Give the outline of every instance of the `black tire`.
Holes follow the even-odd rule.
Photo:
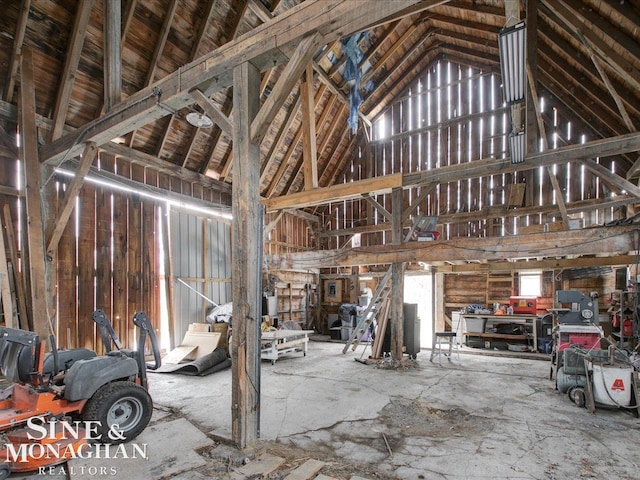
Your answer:
[[[574,404],[580,408],[584,408],[586,404],[586,398],[584,388],[579,386],[573,388],[568,391],[568,395],[571,400]]]
[[[0,465],[0,480],[4,480],[8,478],[10,475],[11,471],[9,466],[7,465]]]
[[[116,444],[130,441],[137,437],[146,427],[152,415],[153,405],[151,398],[144,388],[130,381],[120,381],[106,384],[98,390],[88,402],[82,420],[99,422],[97,431],[100,443]]]

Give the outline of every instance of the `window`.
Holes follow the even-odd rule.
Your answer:
[[[542,271],[530,271],[528,272],[523,272],[519,274],[519,296],[534,296],[536,297],[541,295],[541,283]]]

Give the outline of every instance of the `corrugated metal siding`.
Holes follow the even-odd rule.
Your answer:
[[[203,294],[217,304],[222,304],[231,301],[231,274],[230,225],[224,222],[220,222],[181,211],[172,210],[170,218],[171,251],[173,258],[174,294],[174,340],[179,344],[188,328],[189,323],[205,321],[205,316],[210,303],[195,292]],[[177,280],[183,280],[190,288]]]

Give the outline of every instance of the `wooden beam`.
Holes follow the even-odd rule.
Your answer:
[[[11,53],[11,57],[8,66],[8,73],[3,93],[3,99],[8,102],[12,103],[17,72],[18,71],[19,59],[22,49],[24,41],[31,2],[31,0],[22,0],[19,16],[16,24],[16,28],[13,40],[13,47]]]
[[[297,147],[302,135],[302,130],[299,128],[293,138],[280,162],[280,163],[276,172],[272,177],[267,188],[265,196],[268,197],[272,197],[286,169],[289,165],[289,161]],[[324,92],[323,86],[321,86],[315,96],[314,109],[319,103],[322,96],[322,92]]]
[[[206,115],[210,117],[219,127],[225,134],[231,138],[233,134],[233,126],[232,122],[227,115],[226,115],[206,96],[198,89],[194,89],[189,93],[193,98],[203,109]]]
[[[77,197],[93,162],[97,155],[98,150],[96,144],[89,142],[86,146],[74,178],[65,193],[64,202],[57,215],[54,229],[48,242],[46,252],[51,256],[57,249],[58,243],[61,237],[75,206]]]
[[[280,126],[278,132],[275,137],[261,167],[261,176],[260,180],[261,184],[265,181],[266,177],[270,170],[276,156],[280,151],[281,146],[286,137],[286,135],[296,117],[302,101],[300,95],[296,93],[295,99],[288,111],[284,122]]]
[[[284,210],[283,211],[288,214],[305,220],[305,221],[313,223],[318,224],[320,220],[319,219],[316,215],[311,214],[301,210],[290,209]]]
[[[44,244],[44,226],[46,220],[43,216],[43,208],[41,204],[41,190],[42,186],[41,169],[37,148],[38,138],[35,117],[36,113],[34,73],[32,52],[28,46],[22,50],[20,66],[20,130],[23,142],[21,150],[21,159],[24,165],[27,226],[28,230],[27,239],[29,255],[29,263],[28,267],[34,331],[38,334],[41,340],[46,342],[52,330],[48,311],[47,298],[48,287],[46,283],[47,276],[46,272]]]
[[[208,209],[217,209],[225,213],[229,209],[229,205],[210,201],[171,191],[150,185],[124,177],[92,166],[84,182],[91,182],[96,181],[105,184],[105,183],[116,189],[122,189],[136,191],[142,194],[146,193],[156,197],[165,199],[176,203],[193,205]],[[79,167],[79,162],[75,159],[64,163],[61,174],[69,174],[69,172],[75,172]],[[221,217],[220,221],[228,221]]]
[[[636,90],[640,90],[640,70],[631,64],[610,45],[617,40],[615,36],[609,36],[607,32],[595,28],[591,22],[585,20],[583,15],[573,7],[568,6],[566,2],[559,2],[544,0],[541,3],[552,12],[573,33],[577,35],[579,31],[588,39],[593,48],[601,58],[605,60],[616,72],[619,75]],[[601,32],[612,41],[610,42],[603,40],[595,30]]]
[[[630,132],[637,131],[630,117],[620,96],[617,92],[610,79],[600,62],[589,42],[579,30],[578,32],[579,38],[587,50],[590,57],[602,80],[617,106],[623,120]]]
[[[260,72],[251,64],[246,62],[234,68],[233,102],[235,106],[233,140],[234,173],[232,210],[233,214],[233,242],[232,291],[234,318],[232,365],[232,438],[238,447],[244,448],[251,444],[259,437],[260,419],[260,372],[261,354],[260,335],[262,295],[261,281],[262,271],[261,247],[262,243],[262,217],[259,202],[259,182],[260,146],[258,141],[252,140],[251,127],[259,109]]]
[[[624,178],[614,173],[601,164],[597,163],[591,159],[583,159],[579,161],[588,169],[601,178],[602,181],[610,185],[626,192],[636,197],[640,198],[640,187],[638,187]]]
[[[16,138],[8,134],[0,124],[0,139],[9,150],[11,155],[15,158],[18,158],[19,154],[19,150],[17,145]]]
[[[168,75],[154,84],[132,95],[112,110],[111,114],[100,117],[76,131],[41,147],[41,160],[56,165],[63,157],[70,158],[81,154],[81,142],[92,141],[100,146],[114,138],[121,136],[189,105],[194,102],[188,92],[194,88],[199,88],[208,95],[230,85],[232,68],[248,60],[264,69],[271,68],[285,61],[283,52],[292,51],[294,44],[309,31],[316,31],[323,36],[326,43],[365,28],[371,23],[399,12],[419,2],[419,0],[380,0],[373,2],[366,0],[307,0],[233,41]]]
[[[600,227],[505,237],[458,238],[446,241],[405,243],[400,247],[396,245],[381,245],[339,250],[329,250],[269,255],[265,256],[266,268],[275,270],[280,269],[321,268],[344,266],[386,264],[397,262],[423,262],[427,263],[468,261],[472,259],[476,261],[503,261],[509,258],[563,257],[567,255],[626,255],[635,249],[634,233],[637,227],[633,226]]]
[[[75,18],[70,40],[69,40],[65,59],[65,63],[61,78],[55,103],[51,136],[52,141],[59,138],[63,132],[69,105],[69,102],[86,34],[91,11],[94,4],[93,0],[79,2]],[[118,1],[104,3],[115,6],[105,10],[116,10],[115,5],[121,3]],[[120,37],[120,29],[118,23],[118,40]]]
[[[427,197],[434,190],[438,184],[434,182],[433,184],[427,185],[421,187],[421,191],[418,197],[414,198],[411,204],[405,210],[402,215],[402,220],[403,222],[409,219],[410,216],[415,210]]]
[[[273,230],[283,216],[285,212],[285,210],[280,210],[277,214],[275,218],[269,222],[270,223],[266,225],[263,230],[263,242],[267,242],[267,237],[270,231]]]
[[[116,0],[112,1],[104,1],[103,6],[104,20],[103,24],[104,44],[104,111],[108,112],[122,100],[122,16],[122,9],[121,0]],[[59,131],[54,132],[53,140],[58,138],[62,132],[62,125]]]
[[[303,142],[303,158],[304,190],[310,190],[318,187],[317,147],[316,142],[316,124],[314,104],[313,81],[313,69],[310,62],[306,68],[305,81],[300,84],[300,88],[302,108],[302,121],[301,125]]]
[[[201,184],[211,189],[226,193],[231,193],[231,186],[227,184],[193,171],[186,169],[167,161],[162,160],[156,157],[131,148],[124,145],[111,142],[107,142],[99,147],[99,149],[118,157],[122,157],[130,161],[173,176],[177,176],[188,182]]]
[[[272,211],[287,208],[304,208],[310,206],[323,204],[333,201],[351,199],[357,198],[365,194],[375,195],[389,192],[394,188],[402,186],[402,174],[397,174],[361,180],[344,184],[338,184],[331,187],[314,189],[314,190],[300,192],[281,197],[263,199],[262,203],[266,206],[268,211]]]
[[[573,65],[571,52],[576,50],[575,44],[556,32],[566,27],[553,14],[541,8],[539,14],[544,23],[539,32],[540,37],[543,41],[538,52],[540,59],[544,58],[546,62],[539,62],[538,75],[546,74],[551,76],[554,81],[562,83],[564,88],[569,91],[568,97],[577,100],[588,111],[605,111],[605,115],[599,112],[598,116],[603,123],[613,122],[617,124],[620,122],[619,112],[613,100],[609,101],[609,95],[596,68],[586,62],[578,66]],[[621,80],[610,78],[610,79],[625,102],[625,106],[629,112],[633,112],[636,116],[640,115],[640,106],[632,100],[636,94]],[[626,133],[627,129],[620,129],[617,134]],[[595,104],[591,109],[587,108],[591,103]],[[560,73],[564,78],[559,77]],[[554,89],[546,87],[550,90]]]
[[[171,0],[168,8],[164,14],[164,21],[158,36],[155,46],[154,52],[151,58],[150,66],[147,72],[145,83],[146,87],[154,83],[157,67],[164,50],[178,4],[178,0]]]
[[[317,32],[311,34],[300,41],[289,61],[279,77],[270,94],[251,125],[252,141],[261,141],[278,112],[293,89],[294,85],[298,82],[308,63],[317,49],[322,45],[323,41],[322,36]]]
[[[397,362],[401,362],[403,355],[404,338],[403,331],[404,277],[405,263],[401,261],[392,263],[391,268],[392,273],[391,278],[391,293],[390,318],[391,322],[390,339],[392,359]],[[402,225],[403,199],[403,193],[402,189],[398,187],[393,189],[391,194],[392,210],[392,244],[399,247],[403,244]]]
[[[542,143],[543,151],[548,150],[548,145],[545,127],[539,105],[539,100],[537,92],[536,83],[530,65],[525,65],[529,88],[529,93],[532,99],[532,103],[534,107],[536,119],[537,119],[538,130]],[[569,223],[569,219],[562,190],[557,179],[550,166],[546,166],[546,170],[551,182],[557,203],[566,229],[568,229]]]
[[[408,188],[435,183],[443,183],[495,174],[495,172],[508,173],[533,169],[558,163],[565,163],[570,161],[599,156],[605,157],[611,155],[640,150],[640,132],[607,139],[597,140],[583,144],[569,146],[528,155],[524,163],[513,165],[502,159],[486,159],[452,165],[428,171],[405,174],[396,174],[385,177],[377,177],[327,188],[321,188],[314,191],[300,192],[282,197],[270,198],[262,201],[269,211],[284,208],[300,208],[328,203],[338,200],[351,199],[367,193],[375,194],[386,193],[395,186],[400,175],[403,188]],[[381,187],[379,190],[367,191],[367,182]],[[390,178],[387,188],[382,187],[386,183],[385,178]]]
[[[438,216],[438,224],[454,224],[475,221],[479,218],[485,219],[506,218],[516,218],[539,214],[552,215],[560,214],[557,205],[548,205],[524,207],[516,209],[507,209],[502,205],[497,205],[469,212],[442,214]],[[637,198],[626,195],[620,195],[613,198],[597,198],[573,202],[567,205],[568,214],[578,214],[598,210],[616,209],[630,204],[637,203]],[[372,225],[365,225],[357,227],[342,229],[337,229],[320,233],[319,237],[344,236],[356,234],[369,234],[384,231],[390,231],[392,227],[389,222]],[[407,221],[408,217],[403,220],[404,228],[411,228],[411,223]]]
[[[389,222],[393,221],[391,212],[384,208],[377,200],[372,197],[368,193],[363,195],[363,198],[372,206]],[[392,228],[393,230],[393,225]]]
[[[526,44],[526,67],[528,70],[529,85],[537,85],[538,77],[537,73],[538,69],[538,50],[540,47],[538,40],[538,30],[539,26],[538,17],[538,11],[539,5],[538,0],[528,0],[525,6],[526,32],[525,46]],[[525,117],[524,128],[526,136],[526,141],[525,152],[534,152],[537,148],[537,141],[538,137],[536,134],[537,118],[536,111],[539,110],[539,104],[533,100],[531,88],[525,94]],[[542,135],[541,131],[538,135]]]
[[[182,157],[181,165],[183,169],[187,170],[186,169],[189,157],[192,151],[195,144],[195,140],[198,134],[202,128],[193,126],[189,137],[186,143],[188,147],[187,148]]]
[[[256,15],[262,22],[267,22],[271,20],[273,16],[271,12],[258,0],[248,0],[247,2],[248,6]]]
[[[547,166],[556,163],[561,164],[571,161],[587,158],[604,157],[626,153],[640,150],[640,133],[635,132],[614,137],[596,140],[582,144],[571,145],[543,152],[528,154],[524,162],[516,165],[510,164],[509,160],[497,159],[486,159],[448,166],[429,171],[404,174],[403,184],[405,188],[415,185],[437,182],[443,183],[471,178],[481,177],[498,173],[512,173],[518,171],[532,170],[542,166]]]
[[[0,186],[0,194],[5,195],[19,197],[23,196],[23,192],[15,188],[3,186]]]
[[[438,272],[457,273],[475,273],[524,271],[529,270],[557,270],[599,266],[630,265],[635,264],[636,259],[635,255],[620,255],[616,256],[603,256],[568,258],[561,258],[542,260],[517,260],[514,262],[507,261],[486,263],[469,263],[437,266]]]

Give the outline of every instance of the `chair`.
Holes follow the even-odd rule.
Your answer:
[[[434,332],[430,361],[433,362],[434,357],[438,355],[439,364],[442,365],[441,360],[443,355],[447,357],[450,362],[454,348],[456,352],[458,361],[460,361],[459,352],[459,347],[456,341],[456,332],[445,331],[443,332]],[[443,344],[445,347],[443,350]]]

